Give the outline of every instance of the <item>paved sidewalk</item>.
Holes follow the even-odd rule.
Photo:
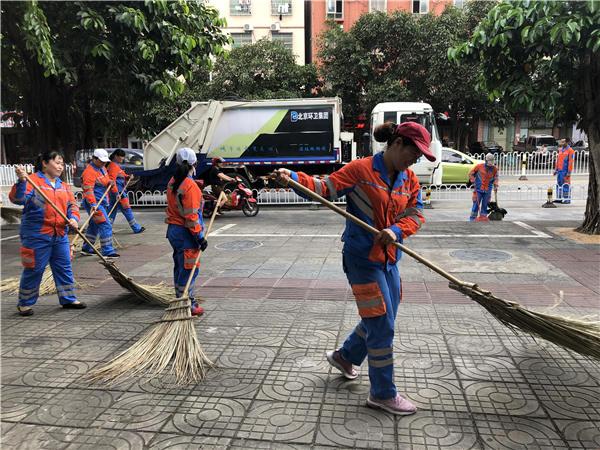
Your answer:
[[[398,388],[420,407],[414,416],[395,418],[364,406],[369,387],[365,364],[357,381],[346,381],[329,368],[323,353],[336,347],[354,327],[359,317],[340,265],[340,220],[327,211],[263,210],[252,220],[233,212],[217,222],[204,260],[198,289],[205,299],[206,316],[193,321],[204,349],[217,365],[203,382],[195,386],[175,387],[169,379],[133,380],[108,389],[80,381],[82,376],[137,340],[163,310],[130,298],[92,258],[76,259],[76,279],[88,286],[78,295],[90,306],[81,312],[58,309],[56,298],[41,298],[31,319],[16,316],[13,298],[3,296],[1,314],[2,385],[1,390],[2,448],[93,449],[107,447],[120,449],[163,448],[300,449],[307,448],[580,449],[600,449],[600,366],[548,343],[512,333],[471,300],[449,290],[444,280],[405,256],[401,264],[404,300],[399,310],[395,343],[395,377]],[[553,233],[552,228],[575,226],[578,222],[563,214],[564,221],[537,221],[472,224],[459,220],[462,211],[449,221],[449,211],[430,211],[423,232],[405,243],[463,279],[479,282],[497,295],[542,310],[563,299],[554,312],[568,316],[600,313],[600,246],[579,244]],[[128,235],[123,223],[117,224],[117,237],[125,245],[119,265],[140,283],[170,282],[171,262],[161,211],[139,212],[139,221],[149,228],[143,235]],[[18,239],[2,242],[2,277],[18,274]],[[14,227],[3,227],[3,235],[13,234]]]

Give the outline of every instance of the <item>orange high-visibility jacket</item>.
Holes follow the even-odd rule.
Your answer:
[[[496,190],[498,187],[498,168],[494,165],[487,165],[484,163],[479,163],[469,173],[470,182],[473,183],[475,190],[481,192],[483,191],[490,192],[493,186]]]
[[[574,157],[575,153],[573,149],[569,146],[565,148],[560,148],[558,154],[556,164],[556,171],[561,172],[565,172],[569,174],[573,171],[574,163]]]
[[[168,182],[167,193],[166,223],[178,225],[186,227],[192,235],[201,235],[204,225],[202,216],[203,202],[202,192],[198,186],[191,177],[186,177],[180,185],[175,193],[172,188],[174,182],[173,178]]]
[[[111,181],[105,168],[96,166],[91,162],[82,173],[82,183],[83,197],[91,206],[95,206],[98,200],[101,198],[110,182]],[[109,205],[108,194],[103,201],[104,204]]]
[[[423,207],[419,182],[412,170],[408,169],[399,174],[392,187],[383,160],[383,152],[377,155],[353,161],[324,179],[313,177],[301,172],[292,172],[291,178],[320,195],[333,201],[346,194],[348,211],[379,230],[389,228],[395,233],[399,242],[418,231],[425,221],[422,211]],[[352,222],[347,220],[343,238],[345,243],[343,251],[367,258],[373,262],[393,264],[399,260],[401,254],[395,246],[389,246],[385,249],[379,245],[374,245],[373,235]]]

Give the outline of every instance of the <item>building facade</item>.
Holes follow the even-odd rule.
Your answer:
[[[225,17],[227,24],[225,30],[233,39],[233,48],[255,42],[264,38],[275,41],[281,41],[285,47],[290,49],[295,56],[297,64],[304,65],[306,61],[305,54],[305,9],[304,0],[209,0],[209,3],[219,11],[221,17]]]

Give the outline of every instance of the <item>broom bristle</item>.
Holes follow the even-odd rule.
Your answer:
[[[39,296],[45,296],[57,293],[56,286],[50,267],[46,267],[41,280],[39,288]],[[0,284],[0,292],[7,292],[8,295],[18,295],[20,284],[20,277],[11,277],[3,280]],[[83,284],[75,281],[75,286],[79,289],[87,288],[90,285]]]
[[[150,303],[156,304],[164,306],[168,305],[170,300],[174,298],[173,290],[168,288],[167,285],[162,282],[156,286],[144,285],[134,282],[133,279],[122,273],[114,263],[101,261],[104,266],[109,272],[114,280],[125,289],[129,291],[139,298]]]
[[[103,382],[109,385],[140,375],[145,375],[153,377],[160,375],[170,367],[176,383],[180,385],[201,381],[208,370],[213,364],[203,351],[198,341],[191,318],[189,298],[172,300],[159,323],[154,324],[149,331],[131,347],[118,355],[107,364],[91,372],[85,377],[92,382]]]
[[[470,297],[482,306],[503,324],[515,331],[519,330],[542,338],[564,348],[571,350],[586,357],[600,360],[600,321],[591,321],[560,316],[539,312],[532,311],[514,302],[507,301],[494,296],[490,292],[482,290],[477,286],[457,285],[450,282],[449,287]]]

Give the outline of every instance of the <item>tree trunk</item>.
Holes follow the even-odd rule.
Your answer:
[[[589,139],[589,154],[590,158],[589,165],[589,171],[588,194],[585,214],[583,223],[575,231],[587,234],[600,234],[600,127],[592,123],[586,131]]]

